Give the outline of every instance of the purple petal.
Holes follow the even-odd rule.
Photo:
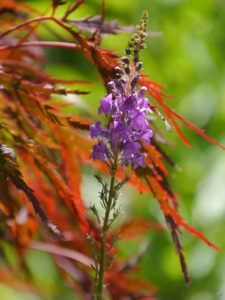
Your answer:
[[[117,121],[111,126],[110,130],[111,140],[114,144],[115,143],[119,141],[125,141],[129,140],[129,135],[133,134],[132,133],[132,131],[128,128],[127,127],[124,123],[118,122]]]
[[[144,168],[146,167],[145,158],[143,154],[138,154],[138,156],[133,160],[134,166],[133,165],[134,169],[135,169],[140,166],[143,168]]]
[[[97,159],[103,162],[107,159],[107,149],[103,140],[100,140],[97,144],[93,146],[93,151],[90,157],[94,160],[98,160]]]
[[[145,110],[147,112],[151,111],[149,106],[149,102],[147,98],[142,97],[142,98],[139,99],[138,103],[141,110]]]
[[[102,131],[101,126],[101,121],[99,121],[95,124],[90,125],[89,130],[90,128],[90,134],[91,138],[95,138],[99,136],[99,134],[100,136]]]
[[[108,114],[111,112],[112,108],[112,94],[110,94],[104,98],[101,98],[100,102],[101,104],[98,111],[99,114],[103,113]]]
[[[147,121],[145,119],[145,114],[143,113],[138,113],[134,118],[132,122],[132,125],[135,130],[140,131],[141,129],[141,131],[146,129],[148,126]]]
[[[136,106],[135,98],[134,96],[130,96],[122,103],[121,108],[122,112],[127,112],[129,110],[133,110]]]
[[[149,129],[146,129],[146,130],[137,134],[136,134],[134,139],[137,140],[138,140],[142,139],[147,146],[149,146],[151,143],[150,139],[153,135],[153,131]]]
[[[124,145],[123,150],[123,155],[125,159],[129,159],[133,157],[134,157],[135,154],[140,150],[141,146],[138,142],[128,142]]]

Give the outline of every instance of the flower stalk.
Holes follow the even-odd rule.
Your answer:
[[[105,212],[104,221],[102,229],[101,249],[100,250],[100,265],[98,282],[97,291],[97,300],[102,300],[102,296],[104,285],[103,279],[104,279],[105,270],[106,250],[106,240],[107,232],[109,228],[109,218],[113,203],[115,200],[115,186],[116,174],[118,161],[118,149],[116,152],[114,164],[113,163],[111,175],[110,189]]]
[[[115,68],[116,74],[116,78],[107,84],[109,92],[105,97],[100,100],[99,114],[105,114],[107,119],[105,128],[100,121],[90,126],[90,138],[98,138],[98,143],[93,146],[93,150],[91,156],[92,160],[99,160],[107,164],[111,176],[109,190],[107,183],[104,183],[101,177],[97,175],[95,176],[102,186],[102,190],[100,193],[100,199],[105,212],[102,221],[94,205],[91,209],[101,227],[101,244],[99,253],[94,253],[95,258],[99,258],[99,265],[96,260],[95,269],[95,295],[97,300],[103,300],[104,280],[105,270],[108,265],[106,243],[107,245],[107,234],[111,225],[119,215],[120,211],[116,207],[119,192],[122,187],[129,179],[125,172],[124,168],[129,166],[134,169],[140,167],[144,168],[146,165],[145,160],[145,156],[141,151],[141,139],[146,145],[150,145],[153,133],[148,124],[146,117],[151,111],[148,100],[144,95],[147,90],[144,86],[138,89],[139,74],[142,68],[142,62],[139,61],[139,52],[145,48],[146,28],[148,15],[145,11],[140,26],[137,26],[137,31],[132,37],[126,50],[126,56],[121,58],[121,64]],[[116,179],[116,173],[119,167],[120,167],[124,175],[124,179],[118,183]]]

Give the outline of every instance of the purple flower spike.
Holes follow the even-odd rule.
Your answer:
[[[146,93],[147,89],[145,86],[136,91],[137,87],[137,83],[139,79],[138,74],[138,69],[135,74],[130,74],[133,72],[126,72],[126,68],[132,69],[128,60],[124,58],[122,60],[124,64],[121,68],[118,67],[114,69],[121,75],[120,79],[117,78],[112,81],[108,82],[107,87],[111,92],[105,97],[100,99],[100,106],[98,112],[100,114],[111,115],[108,118],[108,122],[106,127],[102,129],[100,121],[95,124],[90,126],[90,136],[93,138],[99,138],[98,144],[93,147],[91,158],[95,160],[97,159],[103,162],[107,161],[108,165],[112,166],[115,159],[115,155],[117,155],[117,159],[121,164],[122,172],[124,166],[130,163],[133,164],[133,168],[141,167],[145,168],[145,157],[141,152],[140,154],[141,145],[140,141],[143,141],[148,147],[151,143],[151,139],[154,133],[149,128],[146,116],[151,110],[149,104],[148,99],[142,96]],[[142,65],[139,63],[140,68]]]

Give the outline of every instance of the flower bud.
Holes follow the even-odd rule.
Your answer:
[[[135,56],[133,60],[135,64],[139,61],[139,57],[137,56]]]
[[[130,73],[130,68],[129,67],[125,67],[124,70],[127,75],[131,74]]]
[[[107,83],[107,87],[112,91],[113,90],[115,90],[115,83],[112,81],[111,81]]]
[[[125,51],[127,55],[130,55],[132,53],[130,49],[128,48],[126,48]]]
[[[141,26],[139,25],[137,25],[136,28],[138,31],[141,30]]]
[[[143,63],[142,62],[138,62],[135,69],[137,72],[140,72],[143,65]]]
[[[117,88],[121,88],[122,87],[122,83],[121,80],[116,78],[115,80],[114,78],[114,82]]]
[[[144,96],[143,95],[147,92],[147,87],[144,86],[140,88],[142,89],[139,90],[140,95]]]
[[[128,45],[130,48],[133,48],[133,46],[132,42],[129,42]]]
[[[136,85],[139,79],[139,78],[138,74],[137,76],[135,76],[131,82],[131,87],[134,88],[135,88]]]
[[[130,62],[128,58],[126,57],[122,57],[121,60],[122,62],[128,65]]]
[[[116,66],[115,69],[116,72],[120,74],[122,74],[122,69],[118,66]]]

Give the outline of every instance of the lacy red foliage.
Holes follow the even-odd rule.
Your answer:
[[[104,164],[89,159],[93,143],[88,137],[89,126],[92,121],[90,116],[83,118],[77,115],[64,114],[61,108],[70,105],[65,100],[55,101],[51,95],[87,94],[86,87],[89,82],[77,80],[67,81],[53,78],[45,73],[41,66],[45,58],[42,46],[55,46],[75,49],[81,52],[97,69],[104,84],[113,79],[115,75],[114,67],[120,64],[115,53],[100,46],[102,34],[113,34],[118,30],[133,30],[133,28],[124,28],[115,22],[105,22],[103,18],[84,19],[79,21],[66,19],[85,1],[78,1],[68,7],[63,19],[55,19],[54,13],[58,5],[64,5],[65,1],[53,0],[53,16],[43,17],[30,7],[12,0],[0,2],[1,27],[0,42],[0,158],[0,214],[4,222],[0,233],[1,237],[13,243],[19,254],[22,263],[25,253],[25,249],[30,247],[56,254],[55,261],[65,279],[81,299],[92,299],[91,266],[91,253],[89,243],[86,238],[86,233],[91,234],[99,244],[100,234],[98,226],[88,215],[80,191],[82,180],[80,167],[84,164],[92,164],[93,168],[108,175],[108,171]],[[185,223],[179,214],[177,200],[167,179],[168,172],[165,166],[165,161],[176,168],[176,166],[160,147],[160,140],[155,137],[151,146],[143,146],[142,151],[146,153],[146,169],[139,168],[131,174],[129,183],[139,191],[152,193],[158,201],[163,212],[172,235],[187,284],[189,280],[178,236],[182,227],[197,236],[213,248],[219,250],[199,232]],[[125,295],[131,299],[156,299],[152,293],[156,289],[141,279],[132,279],[130,274],[136,270],[136,266],[116,261],[114,266],[107,271],[106,280],[109,285],[107,289],[113,299],[124,299]],[[147,86],[149,95],[154,98],[185,144],[190,145],[180,130],[177,120],[181,121],[188,127],[223,149],[225,148],[209,137],[203,131],[190,123],[165,104],[163,97],[170,98],[160,91],[163,87],[151,81],[147,76],[143,75],[139,84]],[[71,35],[71,42],[53,42],[39,41],[35,31],[46,19],[56,23]],[[120,232],[121,237],[135,238],[150,229],[162,230],[161,226],[148,220],[134,220],[123,225]],[[19,286],[11,268],[0,269],[1,281]],[[71,84],[84,84],[84,90],[69,90],[59,87],[58,84]],[[45,230],[34,212],[59,236],[55,236]],[[39,228],[40,237],[48,243],[31,242]],[[81,275],[79,282],[74,281],[72,274],[78,269]],[[151,106],[152,110],[166,122],[165,118],[158,111],[157,106]],[[119,170],[117,174],[118,180],[124,176]],[[31,14],[36,14],[37,18],[29,19]],[[84,34],[81,30],[87,31],[90,35]],[[21,262],[21,270],[26,271]],[[115,233],[108,237],[109,241]],[[21,286],[26,284],[21,281]],[[33,288],[33,283],[28,285]]]

